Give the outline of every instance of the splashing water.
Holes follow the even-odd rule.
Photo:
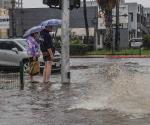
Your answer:
[[[131,65],[129,62],[127,66],[124,62],[124,64],[115,64],[111,63],[113,64],[106,64],[99,66],[92,70],[95,70],[95,73],[90,75],[90,79],[88,82],[90,86],[87,95],[85,95],[78,100],[76,104],[71,107],[71,109],[78,109],[97,110],[101,110],[108,109],[115,110],[128,114],[137,114],[135,115],[139,116],[142,114],[149,114],[150,112],[150,74],[146,73],[143,72],[143,67],[141,73],[140,70],[141,66],[137,65]],[[147,70],[148,67],[144,68]]]

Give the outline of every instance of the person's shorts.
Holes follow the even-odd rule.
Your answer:
[[[43,58],[44,62],[51,61],[51,57],[48,52],[42,52],[43,54]]]
[[[51,61],[51,57],[49,56],[43,56],[43,58],[44,62]]]

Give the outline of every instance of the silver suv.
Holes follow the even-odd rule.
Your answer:
[[[26,39],[0,39],[0,66],[10,67],[13,66],[20,66],[20,63],[22,60],[24,64],[24,68],[25,70],[28,64],[27,45],[28,46],[25,40]],[[53,68],[53,70],[59,70],[61,66],[60,61],[60,52],[59,54],[56,50],[56,53],[54,57]],[[40,64],[41,70],[44,68],[43,64],[44,66],[44,62],[42,56],[42,54],[39,59],[41,66]]]
[[[27,62],[28,58],[27,52],[26,47],[27,49],[27,45],[24,39],[0,39],[0,66],[18,66],[20,65],[20,61],[24,61],[24,63]]]

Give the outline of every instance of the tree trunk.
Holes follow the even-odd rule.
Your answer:
[[[106,29],[106,34],[105,43],[104,41],[105,48],[109,49],[113,48],[113,40],[112,27],[112,10],[107,10],[106,12],[105,10],[105,15]]]
[[[115,50],[118,51],[119,50],[120,36],[120,28],[119,24],[120,26],[119,15],[120,17],[119,12],[119,0],[118,1],[116,5],[116,27],[115,40]]]
[[[86,33],[86,43],[89,43],[89,29],[87,15],[87,11],[86,4],[86,0],[83,0],[84,16],[85,23]]]

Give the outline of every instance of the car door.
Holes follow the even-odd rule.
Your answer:
[[[5,52],[4,48],[5,44],[5,41],[0,41],[0,65],[6,65],[6,61],[7,57],[5,56]]]
[[[20,58],[19,55],[19,51],[17,52],[13,51],[12,48],[18,48],[16,47],[15,47],[15,43],[12,41],[4,41],[2,42],[1,43],[2,47],[1,51],[2,55],[1,56],[2,58],[0,60],[2,60],[2,63],[5,65],[13,66],[14,64],[16,66],[17,65],[18,67]]]

